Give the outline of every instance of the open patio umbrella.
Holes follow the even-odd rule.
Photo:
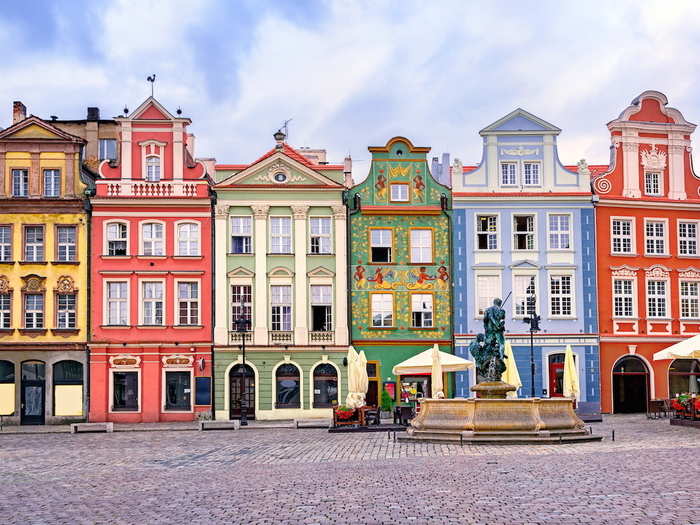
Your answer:
[[[653,355],[653,360],[680,359],[685,359],[700,358],[700,335],[697,335],[679,342],[661,351],[657,352]]]
[[[435,348],[430,348],[394,366],[391,372],[397,376],[404,375],[432,373],[432,353]],[[439,351],[441,367],[443,372],[451,372],[462,371],[474,367],[474,362],[462,358],[445,352]]]
[[[521,388],[522,384],[517,367],[511,343],[508,341],[505,342],[504,356],[506,357],[505,362],[505,370],[502,376],[502,381],[516,387],[516,391],[511,391],[507,393],[507,398],[517,398],[517,390]]]
[[[580,390],[579,389],[579,382],[578,371],[575,364],[574,355],[571,346],[567,344],[565,355],[563,381],[563,393],[564,397],[578,398]]]
[[[365,400],[369,385],[369,381],[367,371],[367,359],[364,351],[360,351],[356,364],[357,370],[357,392],[362,396],[357,398],[361,404],[358,406],[363,406],[366,404]]]
[[[431,396],[433,399],[444,398],[443,376],[443,372],[441,364],[439,347],[435,343],[431,352],[432,361],[431,372]]]
[[[346,397],[346,406],[353,408],[358,408],[361,404],[357,405],[360,387],[359,382],[357,363],[359,356],[352,345],[348,347],[347,363],[348,385],[348,393]]]

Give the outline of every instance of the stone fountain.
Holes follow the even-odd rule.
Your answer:
[[[507,398],[507,393],[516,390],[515,386],[502,382],[501,377],[506,368],[504,352],[505,311],[500,299],[495,299],[493,305],[484,312],[484,334],[478,334],[469,349],[475,361],[478,375],[485,379],[470,389],[476,393],[477,398],[433,399],[423,399],[418,416],[412,420],[406,435],[398,439],[406,441],[421,441],[496,444],[540,443],[557,443],[589,441],[600,441],[602,436],[594,436],[585,429],[584,423],[574,412],[574,400],[569,398]]]

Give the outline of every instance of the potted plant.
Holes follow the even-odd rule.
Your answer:
[[[355,413],[355,409],[349,407],[344,405],[339,405],[335,410],[336,417],[340,420],[348,420],[353,417]]]
[[[390,395],[386,390],[382,390],[380,402],[381,414],[380,418],[390,418],[392,415],[393,401]]]

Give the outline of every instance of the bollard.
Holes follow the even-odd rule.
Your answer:
[[[463,446],[463,436],[460,432],[460,446],[464,447]]]
[[[391,431],[387,431],[387,440],[390,441],[391,439]]]
[[[592,426],[589,425],[589,434],[592,435]]]
[[[615,441],[615,432],[613,428],[612,431],[612,441]]]

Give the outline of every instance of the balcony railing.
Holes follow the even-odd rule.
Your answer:
[[[334,332],[330,331],[310,331],[309,334],[309,344],[333,344],[334,340]]]
[[[193,197],[197,196],[197,184],[177,181],[145,182],[135,181],[107,182],[107,195],[112,197],[127,196],[163,198],[172,197]]]
[[[229,331],[229,344],[234,345],[238,345],[242,344],[244,337],[246,344],[252,343],[252,339],[253,332],[245,332]]]
[[[269,345],[288,345],[293,344],[293,331],[269,331]]]

